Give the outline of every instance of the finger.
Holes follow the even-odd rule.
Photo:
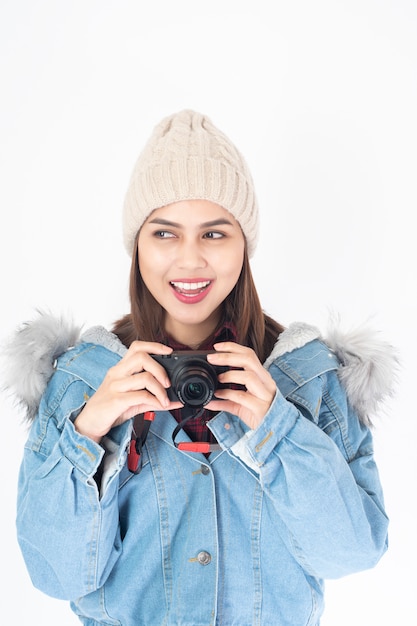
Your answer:
[[[178,401],[174,402],[169,402],[167,406],[164,406],[159,403],[158,399],[147,391],[144,390],[140,392],[132,392],[129,396],[129,406],[120,414],[120,418],[124,421],[134,416],[139,413],[143,413],[147,411],[162,411],[178,409],[183,407],[183,404]]]
[[[215,394],[217,398],[224,400],[228,400],[232,401],[236,404],[243,406],[250,410],[256,408],[258,403],[266,404],[270,404],[272,400],[271,396],[263,398],[252,394],[247,391],[232,389],[227,389],[225,388],[216,390]]]
[[[127,376],[113,384],[112,392],[122,395],[132,391],[136,391],[147,390],[158,399],[159,403],[164,407],[169,406],[169,401],[166,389],[151,372],[143,371],[143,372]]]
[[[144,390],[150,392],[157,400],[160,405],[165,408],[169,405],[169,401],[166,389],[150,372],[144,371],[140,373],[121,377],[117,376],[115,370],[108,375],[99,388],[89,401],[90,405],[101,405],[104,407],[109,407],[111,413],[118,415],[126,410],[131,402],[129,394],[133,392],[138,394]],[[140,401],[140,395],[134,400],[135,404]]]
[[[214,349],[219,352],[244,352],[251,349],[246,346],[244,346],[235,342],[228,341],[226,342],[218,342],[213,345]]]
[[[256,422],[259,423],[266,414],[272,404],[273,398],[262,399],[244,391],[228,389],[223,389],[216,391],[216,396],[224,406],[223,410],[229,411],[236,415],[248,424]]]
[[[207,404],[207,408],[214,411],[225,411],[235,415],[245,423],[252,429],[256,429],[269,409],[268,404],[254,399],[250,400],[249,393],[244,397],[245,405],[230,399],[223,398],[218,400],[213,400]]]
[[[129,348],[127,353],[145,352],[149,354],[169,354],[172,352],[172,348],[164,344],[156,342],[133,341]]]
[[[150,355],[151,354],[169,354],[172,352],[172,348],[164,344],[156,342],[151,342],[139,341],[137,340],[132,342],[128,350],[122,359],[122,361],[131,361],[133,356],[134,360],[138,355],[146,354]]]
[[[271,389],[275,388],[275,384],[269,372],[260,363],[256,355],[251,349],[246,348],[239,353],[216,353],[210,354],[206,357],[212,365],[223,366],[231,368],[228,376],[223,382],[240,382],[238,372],[246,371],[255,373],[257,377],[261,380],[264,385]]]
[[[256,365],[262,367],[254,351],[250,348],[229,342],[224,342],[226,343],[215,344],[216,352],[209,353],[207,356],[207,360],[214,365],[224,365],[232,367],[256,367]]]
[[[219,383],[224,384],[237,384],[245,387],[248,392],[262,399],[267,399],[275,394],[276,390],[276,385],[274,380],[270,377],[259,377],[258,372],[254,372],[246,370],[239,370],[231,369],[219,375],[218,378]]]
[[[120,377],[128,377],[145,371],[149,372],[166,388],[170,386],[170,381],[165,369],[149,354],[140,350],[139,352],[133,352],[127,355],[115,366],[109,370],[111,376]]]

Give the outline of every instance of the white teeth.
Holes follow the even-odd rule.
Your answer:
[[[193,283],[187,282],[188,283],[180,282],[175,282],[171,281],[171,283],[176,289],[184,291],[202,289],[206,287],[210,284],[210,281],[198,282]]]

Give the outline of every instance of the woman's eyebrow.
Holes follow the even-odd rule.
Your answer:
[[[219,218],[219,219],[206,222],[201,224],[201,226],[205,228],[210,227],[222,225],[233,225],[231,221],[225,218]]]
[[[205,228],[217,226],[222,225],[233,225],[231,221],[225,218],[221,218],[203,223],[199,227]],[[180,228],[182,227],[182,224],[168,220],[163,218],[156,217],[149,221],[149,223],[175,227]]]
[[[162,218],[158,218],[158,217],[148,221],[150,222],[147,223],[158,224],[168,226],[172,226],[180,228],[181,226],[181,224],[164,219]]]

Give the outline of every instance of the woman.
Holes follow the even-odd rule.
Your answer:
[[[368,416],[387,387],[385,374],[394,359],[371,338],[353,334],[345,351],[336,332],[330,349],[313,327],[297,323],[286,329],[262,312],[248,262],[255,249],[258,233],[258,210],[249,170],[235,146],[204,115],[186,110],[163,120],[155,129],[134,168],[123,212],[124,241],[132,260],[130,288],[131,312],[115,324],[112,334],[97,326],[78,338],[76,331],[45,315],[20,329],[11,348],[20,398],[26,403],[32,424],[20,473],[17,522],[19,542],[34,585],[51,596],[68,600],[84,625],[265,625],[294,626],[318,625],[323,608],[323,581],[373,567],[387,549],[387,521],[373,450]],[[206,379],[186,379],[188,397],[173,385],[175,354],[203,350],[203,368],[213,366],[217,378],[204,401],[199,395]],[[35,346],[29,359],[27,345]]]

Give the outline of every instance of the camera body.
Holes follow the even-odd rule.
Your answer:
[[[167,389],[168,397],[171,401],[179,401],[185,405],[201,408],[213,399],[216,389],[228,387],[226,385],[222,385],[217,378],[219,374],[228,370],[229,368],[225,366],[214,366],[207,361],[207,355],[216,351],[212,350],[210,351],[175,351],[167,355],[160,355],[152,354],[151,356],[164,367],[171,381],[171,387]]]

